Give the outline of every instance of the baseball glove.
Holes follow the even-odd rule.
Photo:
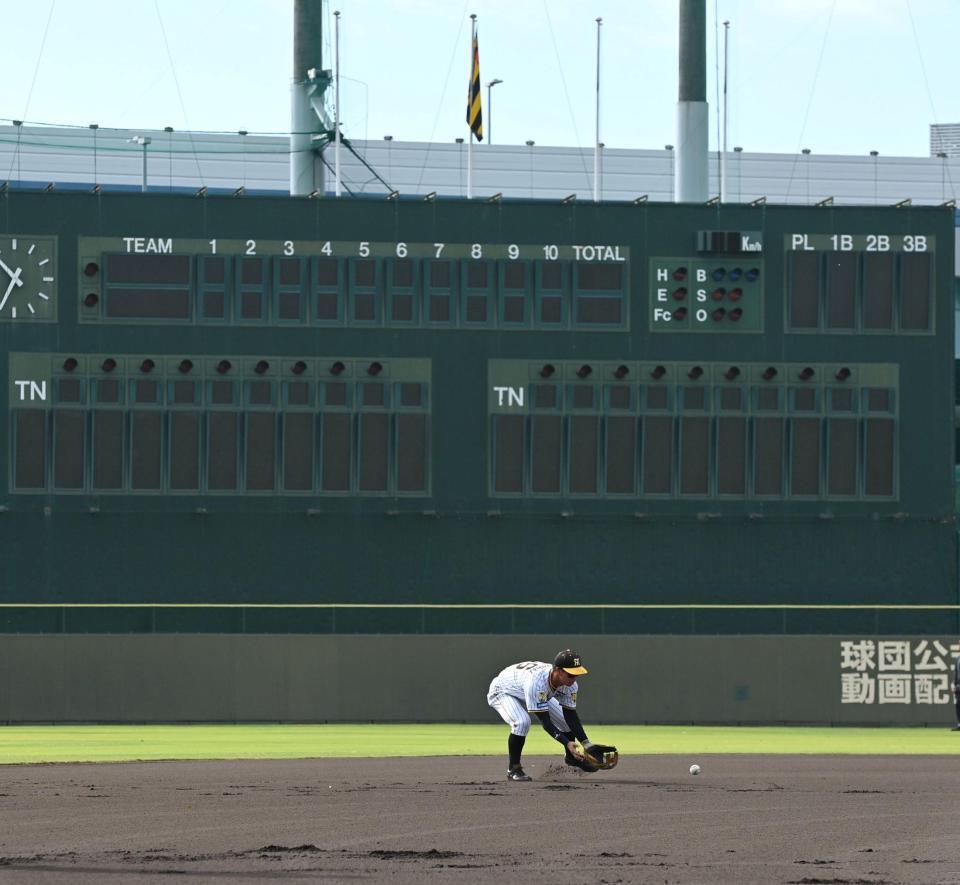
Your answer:
[[[579,759],[567,751],[565,754],[565,763],[569,766],[578,768],[586,772],[591,773],[595,772],[599,770],[599,766],[594,763],[594,761],[585,755],[583,759]]]
[[[607,745],[597,744],[593,744],[588,747],[583,747],[583,753],[585,762],[594,766],[598,769],[611,769],[615,767],[619,760],[618,751],[616,747]]]

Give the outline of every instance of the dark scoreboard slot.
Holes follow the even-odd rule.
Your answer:
[[[662,495],[670,494],[672,490],[674,439],[674,421],[672,417],[648,416],[643,420],[642,470],[643,489],[649,494]]]
[[[108,288],[104,314],[110,318],[151,319],[190,319],[190,291],[185,289],[144,289]]]
[[[819,256],[812,252],[793,252],[788,255],[789,290],[789,324],[792,329],[815,329],[818,324],[819,278]]]
[[[858,262],[856,253],[848,252],[828,253],[827,294],[826,322],[828,327],[838,329],[853,329],[856,325],[856,294],[858,283]]]
[[[609,417],[607,421],[606,448],[606,494],[635,494],[635,484],[636,418],[632,416]]]
[[[54,411],[54,489],[75,490],[82,488],[85,457],[85,415],[83,411],[68,409]]]
[[[783,470],[782,463],[784,444],[784,419],[779,417],[757,417],[754,422],[755,455],[754,472],[754,489],[757,494],[763,496],[779,496],[783,494]]]
[[[14,412],[14,454],[15,458],[14,481],[15,488],[23,490],[38,490],[44,488],[46,481],[46,461],[45,454],[46,432],[46,412],[41,410],[19,410]]]
[[[494,418],[494,484],[494,492],[500,494],[520,494],[523,490],[523,469],[526,421],[521,415],[499,415]]]
[[[927,330],[931,328],[932,276],[931,255],[927,252],[904,253],[901,257],[901,289],[900,324],[901,328],[911,330]]]
[[[427,484],[425,454],[427,446],[427,428],[425,416],[420,414],[400,414],[397,419],[397,489],[401,492],[422,492],[426,490]]]
[[[894,324],[894,266],[895,256],[891,253],[877,253],[869,252],[863,254],[863,327],[868,330],[891,330]]]
[[[599,263],[595,264],[577,264],[577,284],[580,289],[609,291],[613,290],[620,291],[623,286],[623,264],[609,264]]]
[[[385,492],[388,487],[389,448],[389,420],[387,415],[382,413],[367,413],[360,415],[359,490],[370,492]]]
[[[572,494],[597,494],[598,487],[600,420],[597,415],[575,415],[570,418],[570,489]]]
[[[93,441],[92,445],[94,458],[93,469],[93,487],[98,490],[111,491],[120,491],[123,486],[123,456],[124,414],[118,410],[99,410],[94,412]]]
[[[186,285],[190,283],[191,277],[190,269],[191,257],[186,255],[161,255],[122,254],[107,256],[105,278],[107,285],[121,284],[146,285]]]
[[[708,493],[710,450],[710,421],[707,417],[682,416],[680,420],[680,494],[704,496]]]
[[[719,495],[738,496],[742,497],[746,494],[747,486],[746,458],[747,454],[747,420],[743,417],[726,416],[717,418],[717,449],[724,454],[717,462],[717,491]]]
[[[247,489],[251,491],[273,491],[275,487],[276,441],[277,436],[276,417],[272,412],[251,412],[246,415],[245,481]]]

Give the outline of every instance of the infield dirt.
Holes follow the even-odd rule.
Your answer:
[[[370,881],[447,883],[709,883],[826,885],[830,883],[960,883],[960,765],[955,757],[769,756],[625,756],[615,770],[589,775],[564,767],[557,757],[528,756],[524,762],[532,783],[508,783],[503,759],[493,757],[181,762],[0,766],[0,882],[142,883],[173,874],[178,882]],[[697,778],[687,773],[694,760],[704,768]]]

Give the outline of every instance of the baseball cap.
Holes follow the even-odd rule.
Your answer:
[[[566,649],[559,652],[554,660],[554,666],[562,669],[572,675],[583,675],[589,672],[582,664],[580,655],[572,649]]]

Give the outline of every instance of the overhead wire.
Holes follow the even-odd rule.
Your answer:
[[[557,44],[547,4],[547,0],[543,0],[543,6],[548,28],[555,54],[561,83],[574,134],[588,189],[591,184],[590,174],[587,167],[586,159],[576,123],[576,117],[574,113],[563,71],[563,66]]]
[[[466,19],[470,0],[464,3],[463,10],[451,53],[446,74],[443,81],[444,85],[441,94],[430,135],[427,142],[427,149],[425,153],[423,163],[421,167],[416,189],[419,191],[422,184],[435,134],[443,108],[443,104],[453,65],[457,54],[460,50],[460,41]]]
[[[29,108],[40,68],[54,11],[56,4],[56,0],[52,0],[45,25],[35,66],[27,96],[22,119],[25,120],[29,113]],[[19,136],[22,131],[22,124],[18,128],[18,144],[13,156],[7,178],[12,177],[13,166],[19,162],[20,153]],[[20,179],[19,166],[17,179]]]
[[[832,0],[825,27],[818,57],[802,122],[795,155],[791,168],[784,199],[786,203],[790,194],[804,136],[816,89],[817,83],[836,6],[837,0]]]
[[[917,54],[924,86],[934,124],[938,124],[939,120],[930,87],[925,64],[910,0],[904,0],[910,22],[914,43]],[[943,173],[950,184],[951,191],[955,197],[956,192],[949,169],[949,164],[943,163]]]
[[[159,0],[153,0],[165,48],[179,101],[186,125],[191,147],[194,147],[193,134],[191,129],[176,70],[159,5]],[[205,186],[204,177],[198,155],[194,149],[193,154],[201,186]]]

